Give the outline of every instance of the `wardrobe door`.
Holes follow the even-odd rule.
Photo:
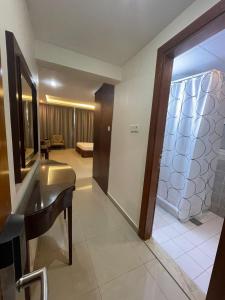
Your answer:
[[[93,176],[94,178],[105,193],[107,193],[108,187],[109,165],[110,158],[111,136],[112,120],[113,114],[114,92],[114,85],[105,84],[96,92],[95,97],[96,107],[94,115],[94,142],[93,165]]]

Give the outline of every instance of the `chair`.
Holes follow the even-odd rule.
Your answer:
[[[40,142],[41,156],[45,155],[44,156],[47,161],[49,158],[49,153],[50,149],[49,151],[49,146],[46,142],[46,140],[41,140]]]
[[[52,135],[51,140],[51,147],[54,148],[65,148],[64,140],[62,135],[58,134],[56,135]]]

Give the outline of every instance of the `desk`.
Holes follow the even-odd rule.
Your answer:
[[[58,215],[62,212],[67,210],[68,226],[68,239],[69,257],[68,262],[70,266],[72,263],[72,206],[73,192],[75,188],[76,175],[72,168],[68,165],[49,160],[41,161],[38,167],[32,189],[24,207],[25,225],[27,248],[27,257],[26,272],[30,272],[29,249],[29,240],[36,238],[46,232],[53,224]],[[26,294],[26,299],[30,298],[28,288]]]

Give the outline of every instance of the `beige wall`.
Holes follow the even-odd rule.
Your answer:
[[[153,91],[157,50],[159,47],[219,1],[217,0],[198,0],[187,9],[166,28],[152,41],[134,57],[126,63],[122,71],[122,82],[116,86],[115,93],[111,151],[109,185],[109,194],[120,206],[136,225],[138,225],[140,212],[145,165],[149,126]],[[139,124],[140,128],[139,134],[129,133],[129,124]]]
[[[8,156],[10,172],[10,183],[12,203],[12,209],[14,212],[19,203],[23,194],[26,189],[30,179],[32,172],[25,179],[22,184],[15,186],[14,174],[11,131],[10,119],[9,104],[8,85],[7,62],[6,50],[5,35],[5,30],[13,31],[20,47],[31,71],[34,78],[37,80],[37,69],[34,57],[34,38],[26,4],[25,0],[0,0],[0,43],[2,63],[3,77],[4,96],[5,108],[6,126],[7,136]]]

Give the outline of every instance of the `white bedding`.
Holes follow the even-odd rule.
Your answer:
[[[93,143],[81,142],[77,142],[76,146],[81,149],[87,151],[93,151],[93,147],[94,145]]]

